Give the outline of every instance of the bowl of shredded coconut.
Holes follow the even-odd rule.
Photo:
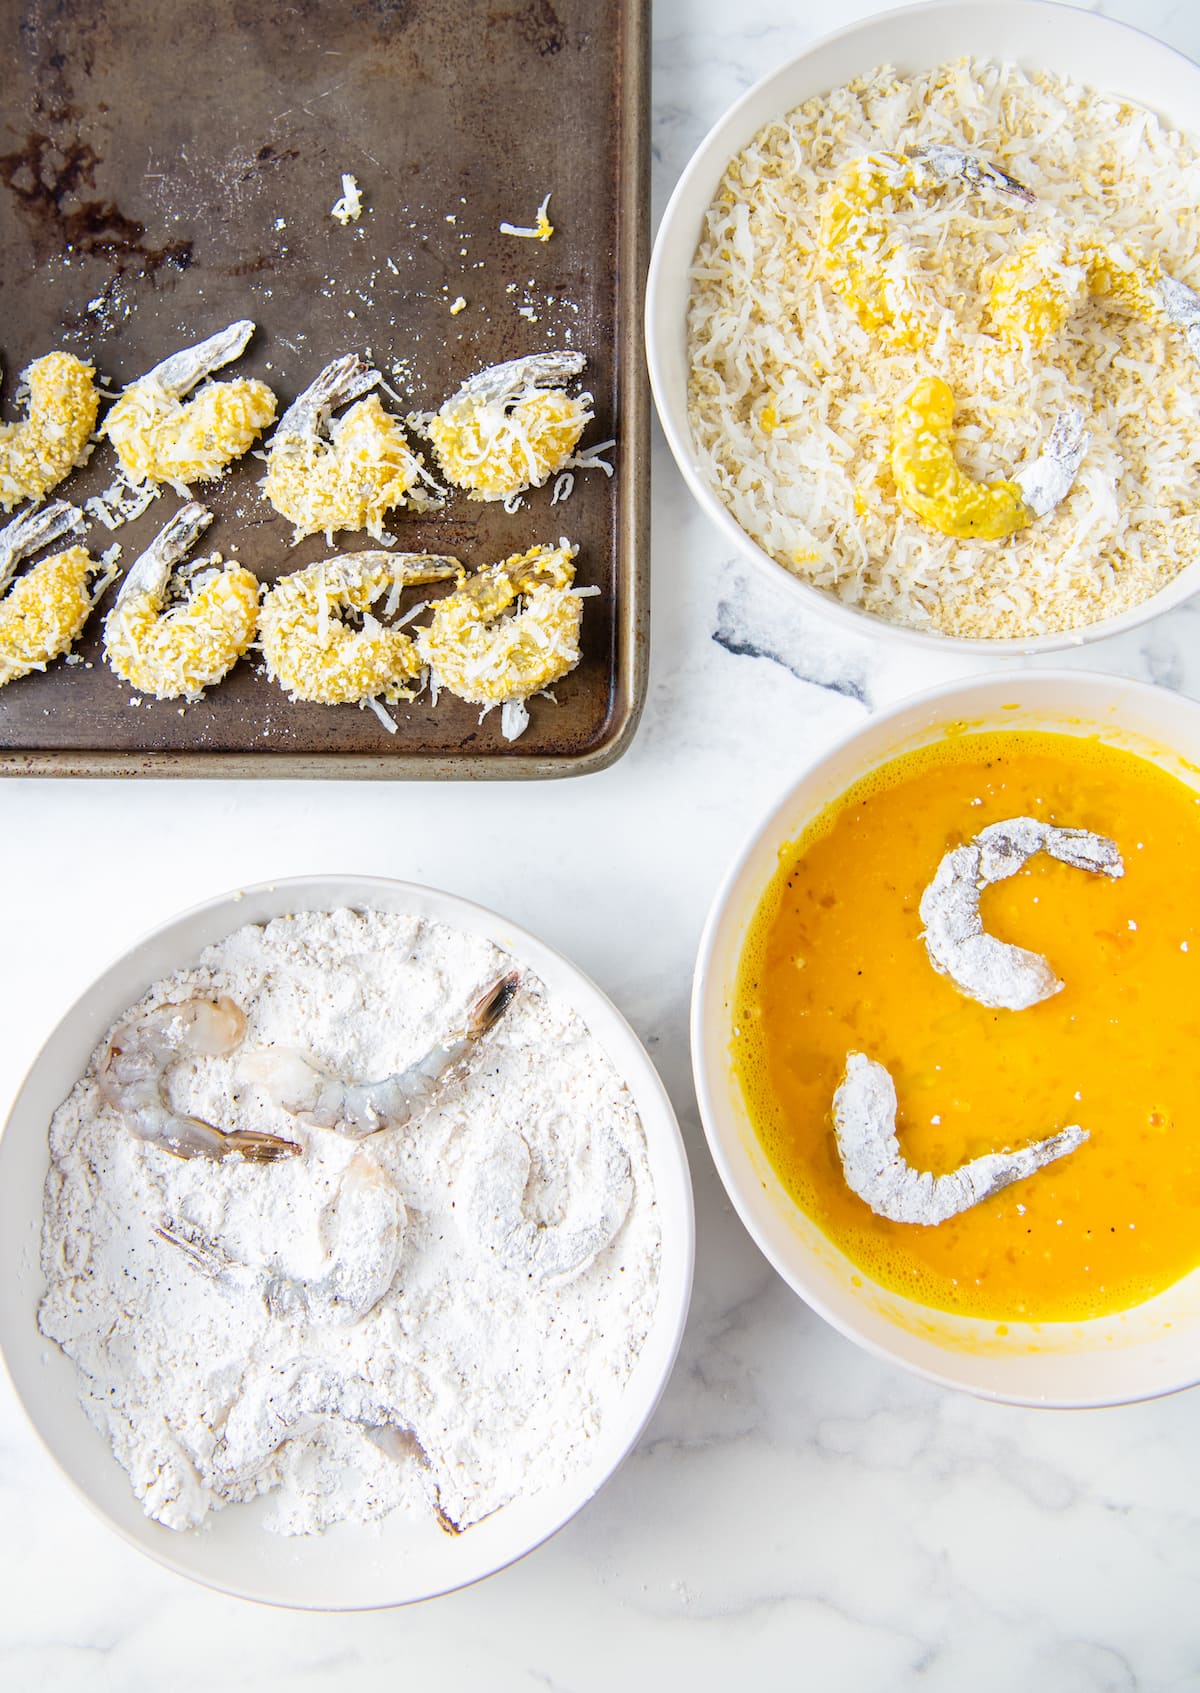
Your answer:
[[[444,892],[375,878],[320,877],[246,889],[194,909],[157,930],[111,967],[63,1019],[29,1072],[0,1144],[6,1301],[2,1347],[19,1396],[49,1451],[78,1490],[125,1538],[176,1570],[215,1588],[273,1603],[335,1610],[397,1604],[453,1590],[507,1565],[546,1539],[590,1499],[635,1443],[667,1382],[690,1295],[694,1228],[686,1158],[667,1094],[636,1036],[604,995],[562,956],[499,916]]]
[[[804,603],[856,627],[950,650],[1016,654],[1066,647],[1128,629],[1200,589],[1200,505],[1200,146],[1185,132],[1200,97],[1200,69],[1159,42],[1100,15],[1033,0],[923,5],[865,20],[824,40],[760,82],[719,121],[689,162],[662,219],[649,275],[646,324],[651,381],[669,445],[694,496],[725,537]]]

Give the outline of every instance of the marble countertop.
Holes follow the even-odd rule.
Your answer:
[[[658,1063],[683,1125],[695,1179],[699,1247],[692,1314],[675,1374],[640,1446],[593,1504],[542,1550],[481,1586],[414,1609],[351,1616],[273,1612],[197,1589],[126,1547],[76,1500],[33,1438],[5,1380],[0,1390],[0,1683],[43,1693],[293,1689],[309,1693],[419,1686],[507,1693],[651,1686],[938,1690],[1053,1689],[1055,1693],[1200,1688],[1200,1399],[1193,1393],[1110,1412],[1060,1413],[1007,1409],[936,1388],[869,1357],[808,1311],[763,1261],[723,1196],[700,1130],[690,1074],[686,1015],[693,958],[708,903],[749,822],[834,738],[917,686],[986,667],[916,652],[881,653],[868,641],[787,611],[696,513],[656,429],[652,669],[645,719],[630,752],[608,772],[567,783],[376,785],[8,781],[0,789],[7,970],[0,979],[0,1114],[59,1013],[131,938],[184,906],[238,884],[302,873],[351,870],[428,881],[501,909],[576,960],[625,1011]],[[812,0],[656,0],[654,27],[654,216],[692,149],[733,96],[828,27],[872,9],[852,0],[831,11]],[[1118,671],[1200,696],[1200,600],[1132,635],[1038,663]],[[1166,0],[1111,0],[1100,6],[1200,59],[1200,9]],[[531,852],[532,841],[570,841],[570,851]]]

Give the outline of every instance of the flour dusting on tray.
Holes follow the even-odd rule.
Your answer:
[[[211,1510],[271,1493],[268,1527],[301,1534],[406,1508],[461,1532],[521,1494],[557,1485],[579,1467],[617,1405],[654,1316],[661,1240],[643,1130],[627,1088],[582,1022],[523,968],[484,939],[408,916],[344,910],[247,926],[153,988],[112,1033],[120,1065],[104,1042],[54,1119],[42,1241],[47,1284],[39,1325],[79,1366],[84,1406],[125,1469],[148,1515],[176,1530],[196,1527]],[[138,1051],[173,1023],[159,1008],[203,1001],[244,1011],[245,1033],[234,1049],[210,1056],[187,1044],[184,1018],[162,1080],[166,1121],[199,1119],[250,1144],[277,1136],[301,1149],[271,1162],[178,1156],[132,1132],[109,1098],[132,1100]],[[461,1035],[482,995],[492,1019]],[[131,1110],[141,1134],[155,1114]]]

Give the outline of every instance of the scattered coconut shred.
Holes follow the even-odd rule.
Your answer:
[[[166,1076],[172,1108],[231,1129],[265,1130],[301,1144],[302,1155],[270,1163],[179,1158],[134,1136],[102,1099],[96,1078],[106,1042],[53,1119],[42,1247],[48,1286],[38,1321],[80,1368],[83,1405],[125,1469],[148,1516],[174,1529],[193,1528],[219,1507],[271,1493],[266,1526],[286,1534],[311,1533],[345,1520],[365,1523],[401,1506],[457,1532],[527,1492],[556,1486],[582,1463],[620,1398],[654,1315],[661,1237],[642,1127],[626,1087],[583,1023],[526,970],[506,1013],[472,1049],[465,1067],[406,1123],[361,1140],[304,1125],[238,1072],[245,1053],[295,1047],[348,1079],[371,1080],[405,1069],[462,1024],[463,1014],[514,962],[484,939],[407,916],[339,910],[247,926],[150,990],[136,1010],[223,993],[246,1011],[246,1038],[228,1057],[185,1057]],[[597,1203],[607,1204],[606,1226],[594,1227]]]
[[[689,320],[689,412],[699,463],[738,522],[779,563],[819,588],[893,621],[967,637],[1030,635],[1079,627],[1130,608],[1165,585],[1198,551],[1197,473],[1200,466],[1200,373],[1181,332],[1091,299],[1043,347],[1011,346],[986,326],[988,277],[1051,216],[1100,225],[1118,249],[1124,240],[1157,257],[1166,272],[1195,289],[1200,283],[1200,159],[1193,144],[1138,108],[1047,75],[965,59],[909,79],[887,68],[813,101],[763,129],[729,167],[709,213],[694,264]],[[831,286],[819,246],[820,196],[847,162],[867,152],[892,152],[930,142],[973,151],[1037,192],[1034,207],[953,187],[905,197],[894,206],[906,254],[938,323],[934,340],[916,353],[867,332]],[[1051,516],[998,543],[951,539],[925,528],[899,504],[890,465],[892,419],[917,379],[939,374],[955,393],[955,457],[973,478],[1002,479],[1042,444],[1057,413],[1081,407],[1092,439],[1071,494]]]

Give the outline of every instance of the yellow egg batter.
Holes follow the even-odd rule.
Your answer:
[[[747,939],[737,987],[732,1063],[764,1150],[792,1198],[852,1261],[880,1284],[936,1308],[997,1320],[1060,1321],[1100,1316],[1137,1304],[1176,1281],[1200,1262],[1200,795],[1146,760],[1086,737],[1014,731],[954,736],[886,765],[847,793],[786,848]],[[1112,837],[1124,857],[1122,879],[1090,875],[1039,854],[1015,877],[983,891],[983,925],[1002,940],[1045,954],[1066,987],[1051,999],[1019,1012],[983,1008],[933,969],[922,940],[918,902],[944,854],[989,824],[1022,815]],[[940,1174],[986,1152],[1019,1146],[1077,1122],[1090,1139],[1070,1156],[932,1228],[880,1219],[845,1185],[830,1110],[850,1050],[885,1063],[897,1085],[899,1146],[911,1164]]]

